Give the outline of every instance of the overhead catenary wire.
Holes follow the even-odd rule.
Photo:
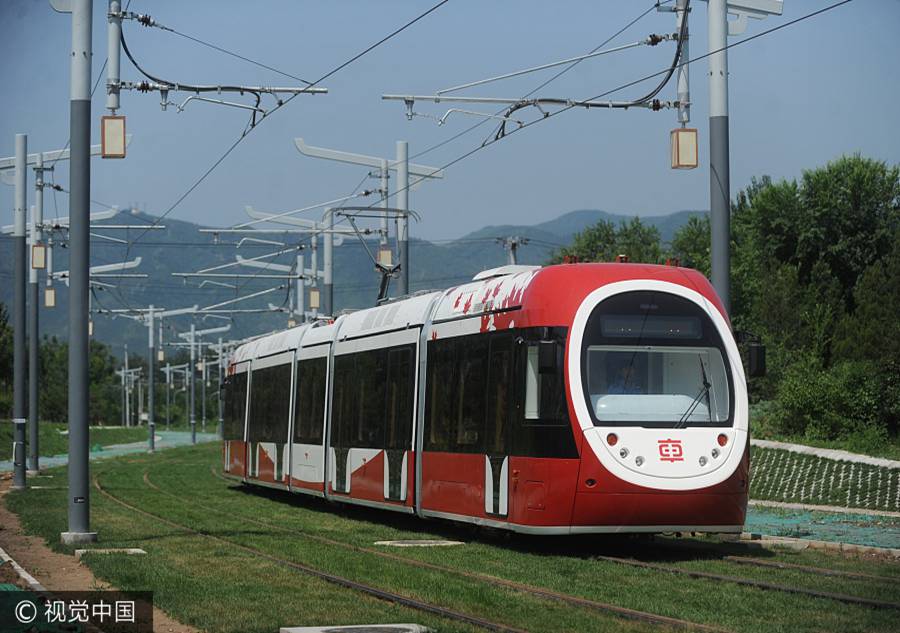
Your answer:
[[[688,28],[688,19],[682,19],[681,27],[677,37],[676,50],[670,67],[659,82],[650,92],[639,98],[624,102],[597,102],[598,97],[587,100],[573,101],[569,99],[550,98],[528,99],[507,108],[505,115],[506,119],[499,125],[493,138],[501,138],[507,134],[506,126],[511,115],[520,109],[540,105],[562,105],[574,107],[624,109],[635,107],[649,103],[656,97],[670,80],[679,66]],[[690,11],[690,0],[686,1],[683,11]]]
[[[181,32],[171,27],[159,26],[162,30],[170,32],[176,35],[207,47],[231,56],[259,67],[276,73],[285,77],[293,79],[310,86],[312,82],[292,74],[253,59],[234,52],[201,39]]]
[[[718,49],[693,58],[681,61],[676,65],[675,69],[703,60],[712,55],[747,43],[802,22],[849,3],[852,0],[842,0],[789,21],[727,45]],[[591,100],[597,100],[614,93],[662,75],[670,76],[673,71],[671,67],[646,75],[638,79],[626,83],[591,98]],[[446,169],[466,159],[501,139],[494,139],[475,147],[445,164],[439,169]],[[523,127],[512,130],[506,136],[516,133],[548,118],[552,118],[577,106],[573,104],[564,107],[557,111],[550,113],[545,117],[526,123]],[[423,179],[419,178],[408,186],[413,186]],[[171,208],[167,213],[160,217],[157,222],[171,212]],[[396,195],[400,192],[395,190],[389,197]],[[220,163],[225,157],[224,155],[214,166]]]
[[[407,22],[323,75],[315,81],[309,84],[308,88],[312,88],[334,75],[370,52],[404,31],[437,10],[450,0],[441,0],[428,9]],[[206,180],[209,176],[237,147],[258,125],[243,131],[238,137],[210,167],[205,170],[197,180],[168,207],[164,213],[157,218],[154,225],[160,222],[179,206],[195,189]],[[282,101],[270,111],[263,115],[260,123],[272,114],[288,104],[301,93],[295,93]],[[150,229],[145,229],[132,243],[139,241]],[[126,261],[130,252],[131,244],[128,246],[123,261]]]
[[[645,17],[658,7],[669,3],[674,0],[655,1],[648,8],[595,47],[589,52],[594,53],[610,43]],[[490,119],[486,118],[443,141],[437,143],[409,157],[411,161],[444,146],[488,123]],[[567,73],[580,64],[583,60],[577,60],[560,70],[523,96],[522,99],[526,99]],[[502,108],[493,114],[500,115],[507,109]]]
[[[645,75],[582,101],[598,101],[610,95],[662,75],[666,75],[680,68],[700,61],[718,53],[737,47],[830,11],[853,1],[854,0],[841,0],[832,4],[766,30],[693,58],[680,62],[672,69],[671,67]],[[579,106],[579,103],[570,103],[557,111],[551,112],[540,118],[525,123],[521,126],[514,128],[501,137],[491,137],[481,144],[460,155],[439,167],[436,171],[445,170],[465,160],[488,147],[510,136],[521,132]],[[408,189],[420,183],[430,175],[426,174],[413,181],[404,189]],[[389,194],[388,198],[395,196],[405,188],[401,188]]]

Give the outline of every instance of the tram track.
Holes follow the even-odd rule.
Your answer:
[[[464,623],[486,630],[501,633],[529,633],[525,630],[513,627],[392,592],[320,570],[307,565],[284,559],[250,546],[224,538],[203,530],[193,528],[139,508],[115,496],[101,485],[96,474],[93,478],[93,484],[100,494],[114,503],[131,511],[153,519],[170,527],[239,549],[254,556],[264,559],[293,571],[305,574],[341,587],[363,593],[372,597],[458,622]]]
[[[732,633],[727,629],[642,611],[563,593],[482,573],[466,571],[413,559],[383,551],[359,546],[317,535],[307,534],[242,515],[224,511],[192,501],[190,506],[221,515],[239,519],[255,525],[312,541],[341,548],[348,551],[372,555],[380,558],[422,569],[455,575],[467,579],[502,587],[535,597],[563,603],[631,620],[703,633]],[[145,470],[143,474],[143,481],[151,489],[175,499],[181,501],[177,495],[161,488],[150,479],[149,471]],[[229,483],[233,483],[218,473],[213,466],[211,470],[213,476]]]
[[[689,570],[662,564],[650,563],[630,558],[600,555],[593,555],[590,560],[600,560],[639,568],[695,578],[725,582],[761,589],[801,595],[832,600],[848,604],[880,609],[891,609],[900,610],[900,603],[891,602],[837,593],[806,589],[751,579],[708,572]]]
[[[814,598],[822,598],[869,608],[886,609],[900,609],[900,603],[864,598],[847,594],[807,589],[735,576],[688,570],[656,563],[648,563],[630,558],[615,556],[593,556],[610,562],[685,575],[698,579],[716,580],[771,591],[803,595]],[[720,559],[736,564],[851,579],[884,582],[900,582],[900,578],[883,576],[774,561],[768,561],[752,557],[725,555]],[[481,574],[460,571],[358,546],[313,535],[304,536],[333,545],[388,558],[416,566],[429,568],[487,581],[507,583],[510,588],[520,589],[515,582]],[[574,604],[583,599],[564,594],[555,594],[557,598]],[[545,592],[541,588],[522,584],[521,590],[532,592]],[[229,483],[234,483],[216,471],[215,467],[210,467],[213,476]],[[284,528],[247,518],[255,524],[276,529]],[[617,607],[596,602],[598,608]],[[677,548],[677,545],[661,544],[665,548]]]
[[[697,579],[713,580],[757,588],[763,590],[802,595],[809,597],[827,599],[868,608],[900,610],[900,603],[878,600],[845,594],[803,588],[735,576],[688,570],[668,565],[649,563],[629,558],[610,556],[593,556],[593,558],[615,563],[687,576]],[[817,567],[770,561],[749,557],[726,555],[720,559],[738,564],[844,578],[884,582],[898,582],[900,579]],[[531,593],[538,592],[545,593],[543,589],[473,572],[466,572],[414,560],[313,535],[303,535],[314,540],[322,539],[329,544],[392,559],[409,564],[496,583],[503,583],[510,588]],[[551,592],[544,596],[576,604],[584,598]],[[620,609],[614,606],[587,600],[600,609]],[[277,529],[283,528],[245,517],[249,521],[262,526]],[[210,468],[214,476],[229,483],[234,483],[216,471],[215,467]]]
[[[725,555],[721,559],[743,565],[748,565],[785,570],[798,571],[806,573],[859,580],[864,580],[882,582],[900,583],[900,577],[883,576],[843,570],[837,570],[776,561],[767,561],[762,559],[732,555]]]
[[[691,549],[704,551],[717,550],[724,553],[715,559],[743,565],[798,572],[856,580],[895,583],[900,583],[900,577],[879,575],[791,563],[780,561],[771,561],[749,556],[729,554],[723,552],[735,551],[735,546],[725,543],[705,543],[687,542],[669,539],[655,540],[653,544],[661,549],[682,551],[686,549]]]

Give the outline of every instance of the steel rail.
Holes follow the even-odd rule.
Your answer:
[[[487,630],[505,633],[527,633],[527,631],[501,624],[375,587],[340,576],[319,570],[303,564],[283,559],[253,547],[231,540],[223,538],[209,532],[184,525],[137,507],[117,497],[102,487],[97,474],[93,478],[94,487],[105,497],[114,503],[177,529],[237,548],[260,558],[265,559],[288,569],[308,575],[344,588],[354,590],[390,602],[451,620],[466,623]]]
[[[683,541],[675,539],[656,539],[653,544],[664,549],[686,550],[685,549],[702,551],[717,550],[723,555],[717,559],[744,565],[787,570],[793,570],[817,575],[884,582],[900,583],[900,576],[896,577],[879,575],[784,562],[767,560],[745,555],[727,554],[739,548],[738,543],[724,542],[701,543],[696,541]]]
[[[820,575],[844,577],[857,579],[890,582],[900,582],[900,578],[896,578],[772,561],[767,561],[757,558],[726,555],[721,558],[730,562],[799,571]],[[302,535],[308,538],[353,549],[357,551],[366,552],[418,566],[423,566],[506,585],[512,588],[518,586],[523,590],[548,591],[541,588],[509,581],[489,575],[462,571],[414,560],[313,535]],[[858,603],[869,607],[900,608],[900,604],[847,595],[788,587],[771,583],[762,583],[758,587],[768,589],[828,598],[853,603]],[[756,585],[757,581],[729,576],[712,574],[705,572],[695,572],[657,565],[661,568],[674,573],[689,573],[714,579],[729,580],[742,584]],[[656,622],[662,624],[707,630],[723,631],[721,629],[693,622],[675,619],[679,624],[668,622]],[[612,562],[652,566],[655,564],[617,557],[596,556],[593,558],[609,558]],[[247,517],[241,518],[261,526],[272,528],[296,534],[290,530]],[[586,600],[600,609],[609,608],[612,613],[622,609],[627,611],[631,610],[590,600]],[[582,598],[565,594],[556,594],[559,598],[586,606]],[[215,468],[211,467],[212,475],[224,481],[234,484],[234,481],[216,472]],[[197,506],[224,515],[223,511],[207,506]],[[145,482],[166,494],[172,494],[158,488],[145,477]],[[646,614],[658,618],[672,619],[652,614]],[[680,547],[673,543],[671,547]]]
[[[369,548],[363,547],[317,535],[301,533],[294,530],[239,514],[227,513],[220,509],[193,502],[192,506],[224,516],[237,517],[252,524],[286,533],[294,537],[299,536],[306,539],[356,552],[369,554],[415,567],[448,573],[462,577],[505,587],[516,591],[613,615],[619,617],[653,624],[709,633],[729,633],[728,629],[703,624],[628,608],[568,594],[564,594],[547,589],[477,572],[469,572],[453,568],[408,558],[403,556]],[[149,472],[145,470],[143,480],[147,486],[163,494],[182,501],[181,497],[163,489],[150,480]],[[211,472],[213,476],[228,483],[235,483],[211,467]]]
[[[792,570],[821,575],[884,582],[900,582],[900,577],[883,576],[843,570],[839,570],[803,565],[778,561],[771,561],[750,557],[746,557],[734,555],[725,555],[723,560],[740,564],[787,570]]]
[[[661,564],[649,563],[628,558],[599,555],[589,557],[594,560],[601,560],[651,570],[686,576],[697,579],[704,579],[743,585],[765,590],[770,590],[832,600],[845,603],[880,609],[895,609],[900,610],[900,603],[872,599],[824,591],[812,590],[743,578],[707,572],[688,570]]]

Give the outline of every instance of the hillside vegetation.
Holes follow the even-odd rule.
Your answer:
[[[817,442],[835,441],[852,450],[884,453],[887,439],[896,444],[900,403],[900,171],[881,162],[853,155],[805,172],[800,180],[774,182],[767,176],[754,181],[738,195],[732,206],[731,237],[731,315],[735,329],[757,334],[768,347],[768,377],[751,381],[755,435]],[[708,275],[710,271],[710,230],[708,216],[694,217],[676,231],[668,248],[661,241],[659,231],[636,218],[626,223],[600,222],[577,234],[569,245],[556,252],[554,261],[575,257],[582,261],[609,261],[619,254],[628,254],[630,261],[658,263],[673,258]]]

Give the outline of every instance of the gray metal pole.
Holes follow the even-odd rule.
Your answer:
[[[123,364],[121,372],[121,417],[122,427],[126,426],[126,382],[125,384],[126,377],[126,373]]]
[[[409,176],[408,145],[407,141],[396,141],[397,181],[396,187],[397,197],[397,207],[405,211],[409,210]],[[398,257],[400,266],[399,295],[406,295],[410,293],[409,276],[409,253],[408,230],[408,219],[404,214],[398,220]]]
[[[207,372],[207,366],[202,339],[199,343],[199,356],[201,364],[201,428],[202,432],[206,433],[206,424],[207,414],[206,410],[207,398],[206,390]]]
[[[324,245],[323,261],[324,267],[324,282],[323,305],[324,313],[330,317],[334,315],[333,292],[333,259],[334,237],[333,231],[334,227],[334,210],[330,208],[325,211],[327,231],[323,237]]]
[[[33,261],[30,270],[30,292],[31,296],[29,334],[29,436],[28,440],[29,470],[36,474],[39,470],[39,394],[38,389],[40,365],[39,360],[40,341],[39,334],[39,311],[40,299],[39,270],[33,267]],[[43,154],[38,152],[35,170],[35,203],[32,208],[31,231],[32,255],[34,245],[42,242],[43,209]]]
[[[119,96],[120,90],[119,86],[120,74],[120,40],[122,31],[120,14],[121,10],[121,0],[109,0],[108,9],[108,23],[107,34],[108,38],[107,69],[107,97],[106,106],[113,115],[119,107]]]
[[[29,342],[28,347],[28,440],[27,445],[29,474],[36,474],[39,469],[38,452],[38,413],[39,407],[38,398],[39,362],[39,315],[38,311],[39,301],[39,287],[37,279],[37,270],[32,267],[30,271],[29,288],[30,299],[28,333]],[[29,243],[32,247],[36,242],[34,235],[35,229],[32,228],[32,238]]]
[[[218,418],[217,431],[219,439],[223,439],[223,411],[222,388],[222,381],[223,373],[222,369],[223,357],[223,347],[222,338],[219,336],[218,343],[218,366],[217,371],[218,387],[217,396]]]
[[[310,283],[310,288],[314,288],[318,289],[319,270],[318,265],[318,234],[313,234],[311,241],[311,261],[312,279]],[[312,313],[313,319],[318,318],[318,308],[313,308]]]
[[[154,311],[152,303],[149,307],[149,323],[148,321],[149,341],[148,378],[148,420],[149,442],[149,451],[154,453],[155,449],[155,368],[156,354],[154,336]]]
[[[90,187],[90,163],[92,28],[92,0],[72,0],[72,30],[70,130],[70,269],[68,409],[69,439],[68,481],[69,487],[68,514],[68,531],[61,535],[63,543],[70,544],[96,541],[96,532],[90,532],[89,443],[89,277],[90,247],[89,235]]]
[[[389,205],[388,195],[389,197],[389,180],[388,162],[385,158],[380,160],[380,176],[381,200],[381,205],[385,210]],[[388,219],[386,211],[384,215],[380,220],[381,230],[380,244],[385,246],[388,242]]]
[[[125,410],[124,414],[125,426],[127,427],[131,426],[130,403],[130,395],[131,387],[128,363],[128,347],[125,343],[124,350],[124,361],[125,383]]]
[[[26,462],[25,458],[26,424],[26,276],[25,268],[27,262],[26,249],[27,149],[27,134],[17,134],[15,138],[15,161],[16,165],[15,184],[14,217],[14,290],[13,351],[14,359],[13,420],[14,428],[13,457],[14,469],[13,488],[20,489],[26,487]]]
[[[689,64],[680,64],[676,76],[677,81],[678,121],[684,127],[690,122]],[[690,60],[689,41],[689,16],[687,9],[688,0],[676,0],[677,17],[676,22],[676,32],[681,32],[682,22],[688,22],[684,27],[685,38],[681,43],[682,50],[681,60]]]
[[[514,237],[509,239],[508,244],[508,263],[511,265],[517,265],[517,258],[518,238]]]
[[[195,324],[192,322],[190,332],[190,365],[188,369],[188,373],[190,384],[189,407],[190,411],[189,414],[192,444],[196,444],[196,429],[195,406],[195,374],[196,370],[195,365],[196,361],[195,346]]]
[[[710,80],[710,103],[709,118],[710,140],[710,211],[711,233],[711,280],[727,312],[730,308],[730,177],[729,151],[728,86],[727,41],[728,25],[727,18],[727,0],[708,0],[708,29],[709,51],[718,51],[709,56]]]
[[[296,280],[296,295],[294,311],[299,314],[300,320],[301,323],[306,321],[305,312],[305,303],[304,280],[302,276],[304,274],[305,258],[301,251],[297,253],[296,260],[296,266],[297,274],[301,276]]]
[[[169,430],[171,415],[170,417],[171,397],[171,374],[170,363],[166,362],[166,367],[166,430]]]

